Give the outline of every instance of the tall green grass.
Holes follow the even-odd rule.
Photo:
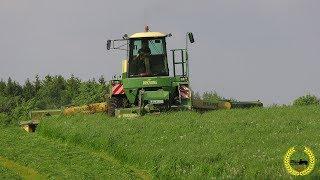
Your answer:
[[[310,146],[317,157],[320,157],[320,137],[318,133],[320,122],[320,106],[307,106],[305,107],[279,107],[262,109],[236,110],[225,110],[208,112],[203,114],[192,112],[182,112],[140,117],[135,119],[122,119],[110,118],[103,114],[91,115],[83,115],[64,117],[51,117],[44,120],[38,127],[38,134],[51,139],[58,139],[64,142],[78,145],[95,150],[107,152],[111,154],[122,162],[143,169],[147,169],[156,178],[210,178],[214,177],[225,178],[290,178],[283,165],[283,156],[291,146]],[[314,171],[309,177],[319,178],[320,164],[317,163]]]
[[[135,172],[119,163],[109,155],[105,153],[97,151],[91,151],[85,148],[73,146],[61,141],[42,137],[37,134],[31,134],[17,128],[1,128],[0,139],[1,148],[0,149],[0,179],[19,179],[24,178],[30,171],[38,177],[48,179],[134,179],[140,176]],[[3,165],[3,159],[10,161],[9,167]]]

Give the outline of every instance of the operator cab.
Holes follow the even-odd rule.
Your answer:
[[[150,32],[147,25],[144,32],[135,33],[129,37],[126,33],[122,39],[108,40],[106,44],[107,50],[113,49],[124,50],[127,52],[127,58],[123,60],[122,67],[122,79],[140,77],[148,77],[169,76],[169,71],[167,54],[166,43],[166,37],[172,37],[171,33],[167,34],[164,34],[160,32]],[[187,50],[188,52],[188,37],[190,42],[190,43],[194,43],[193,33],[189,32],[186,35],[186,47],[181,49],[174,49],[170,50],[172,53],[173,67],[173,76],[185,77],[189,77],[188,55]],[[180,55],[180,59],[175,58],[176,54]],[[181,68],[181,73],[176,71],[177,66],[180,70]],[[126,43],[118,43],[124,41]]]
[[[168,62],[167,58],[166,45],[165,35],[159,32],[150,32],[147,26],[145,32],[132,34],[129,39],[129,49],[128,72],[128,78],[135,77],[143,77],[164,76],[169,76]]]

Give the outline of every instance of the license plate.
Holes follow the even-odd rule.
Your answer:
[[[150,100],[150,104],[163,104],[164,102],[164,100]]]

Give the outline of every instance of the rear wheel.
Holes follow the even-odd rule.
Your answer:
[[[115,117],[115,109],[120,108],[124,108],[129,106],[129,103],[126,97],[116,96],[109,98],[109,103],[108,101],[109,106],[108,111],[108,115],[113,117],[114,115]]]

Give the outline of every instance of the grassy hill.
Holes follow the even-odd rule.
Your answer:
[[[15,128],[7,128],[1,130],[0,141],[2,145],[0,149],[0,179],[5,179],[9,178],[16,179],[24,178],[29,179],[40,179],[63,178],[67,179],[104,178],[119,178],[123,179],[139,177],[139,174],[127,167],[123,166],[115,159],[109,155],[107,153],[89,150],[85,148],[67,144],[61,141],[39,136],[38,134],[29,134]]]
[[[0,136],[0,143],[5,145],[0,150],[0,178],[7,177],[27,177],[31,173],[40,177],[73,179],[84,178],[100,178],[105,177],[121,179],[134,178],[148,179],[152,178],[210,178],[214,177],[225,178],[290,178],[283,166],[283,156],[291,146],[307,146],[311,148],[317,159],[320,155],[318,128],[320,124],[320,106],[306,106],[304,107],[279,107],[260,109],[238,110],[226,110],[214,111],[201,114],[194,112],[177,112],[151,116],[146,116],[135,119],[122,119],[110,118],[103,114],[89,115],[81,115],[65,117],[51,117],[43,120],[34,134],[28,134],[16,128],[2,128]],[[309,177],[319,178],[320,165],[317,161],[315,169]],[[4,162],[14,163],[17,167],[13,168]]]

